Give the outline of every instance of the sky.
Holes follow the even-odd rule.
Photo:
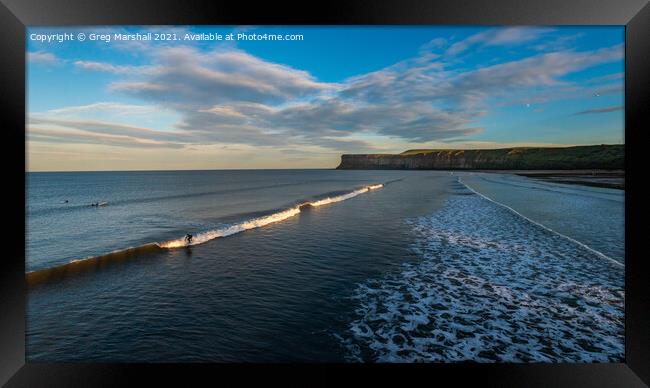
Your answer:
[[[70,28],[29,28],[27,32],[27,171],[55,171],[328,168],[337,167],[342,153],[396,153],[415,148],[457,149],[498,148],[517,146],[558,146],[624,143],[624,27],[596,27],[513,26],[501,27],[392,26],[388,27],[333,26],[327,27],[183,26],[98,26]],[[148,33],[167,40],[141,40]],[[131,37],[127,40],[117,40],[115,35]]]

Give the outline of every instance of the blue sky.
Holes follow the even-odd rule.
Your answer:
[[[29,171],[254,168],[335,168],[341,153],[391,153],[413,148],[483,148],[624,143],[623,87],[624,27],[358,27],[283,27],[223,26],[219,27],[128,27],[30,28],[27,33],[28,143],[28,167]],[[197,33],[256,35],[271,34],[300,35],[303,39],[287,41],[236,40],[205,41],[185,40]],[[175,41],[115,41],[114,34],[175,33]],[[41,42],[37,35],[70,33],[76,40]],[[109,35],[111,42],[90,40],[92,33]],[[78,33],[86,34],[86,41],[77,40]]]

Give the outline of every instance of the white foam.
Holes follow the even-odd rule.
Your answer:
[[[294,207],[271,215],[250,220],[227,227],[200,233],[193,237],[192,241],[189,245],[184,238],[169,241],[159,244],[160,247],[165,248],[176,248],[191,245],[196,245],[201,244],[216,238],[229,236],[243,231],[261,227],[273,223],[285,220],[300,213],[300,208]]]
[[[419,361],[538,362],[622,362],[624,354],[624,271],[616,262],[595,259],[599,255],[546,228],[541,228],[501,205],[461,187],[465,191],[449,197],[441,209],[431,215],[408,220],[414,238],[412,250],[421,260],[404,264],[399,271],[360,284],[352,297],[358,304],[346,332],[339,334],[350,361],[408,362]]]
[[[458,182],[462,184],[469,190],[485,199],[503,207],[518,215],[528,221],[540,227],[545,229],[566,239],[586,249],[595,254],[599,257],[610,261],[620,266],[624,266],[624,264],[590,247],[585,244],[570,237],[560,233],[548,227],[529,218],[518,212],[514,209],[502,203],[498,202],[479,192],[475,190],[468,185],[463,182],[459,176]]]
[[[310,205],[313,207],[317,207],[329,204],[346,200],[368,192],[369,191],[381,188],[384,185],[380,184],[376,184],[378,185],[373,185],[367,186],[349,193],[337,196],[332,197],[328,197],[317,201],[307,203],[302,205]]]
[[[249,220],[230,226],[200,233],[193,237],[192,241],[189,245],[184,237],[164,242],[157,244],[162,248],[176,248],[196,245],[201,244],[214,239],[228,236],[248,230],[261,227],[288,219],[300,213],[303,206],[309,205],[313,207],[317,207],[343,201],[357,196],[383,187],[383,184],[376,184],[363,187],[352,192],[315,201],[307,202],[285,210],[265,216]]]

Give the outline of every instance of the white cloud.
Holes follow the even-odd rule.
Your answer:
[[[60,60],[53,54],[49,52],[41,51],[34,52],[27,52],[27,60],[32,63],[36,63],[46,65],[50,65],[54,64],[59,63]]]
[[[543,34],[553,31],[548,28],[526,27],[508,27],[504,28],[496,28],[480,32],[465,39],[451,45],[445,53],[452,56],[457,55],[475,46],[483,47],[484,46],[512,46],[530,42],[539,39]]]
[[[117,135],[65,129],[59,129],[35,127],[30,127],[27,132],[27,136],[30,141],[34,142],[80,144],[100,144],[112,146],[143,148],[183,148],[182,144],[152,139],[145,139],[123,135]]]
[[[108,112],[120,115],[134,114],[138,115],[145,114],[150,114],[161,111],[160,106],[148,105],[136,105],[113,102],[99,102],[96,103],[78,106],[71,106],[48,110],[47,113],[57,115],[67,115],[83,113]]]
[[[615,72],[617,73],[613,73],[602,76],[595,77],[588,82],[592,83],[596,83],[610,81],[619,81],[624,79],[624,72]]]
[[[286,66],[265,61],[239,50],[221,49],[206,54],[189,47],[173,47],[156,50],[153,59],[156,63],[156,70],[151,72],[147,78],[135,81],[116,82],[111,86],[111,90],[124,92],[131,95],[166,104],[204,108],[216,104],[233,101],[264,102],[271,102],[275,103],[313,96],[324,91],[336,89],[335,85],[317,82],[309,73]]]
[[[81,69],[93,71],[105,72],[117,74],[144,74],[154,72],[156,69],[150,66],[142,66],[120,65],[115,65],[103,62],[89,61],[78,60],[74,62],[75,66]]]
[[[30,115],[28,122],[28,134],[34,128],[42,128],[57,130],[67,130],[80,131],[86,133],[93,133],[98,135],[113,136],[122,136],[130,138],[136,141],[163,141],[176,143],[174,145],[180,147],[185,141],[187,135],[176,131],[162,131],[111,122],[107,122],[95,120],[66,119],[54,118],[50,116],[36,115]]]
[[[148,105],[135,105],[107,102],[51,110],[46,117],[33,117],[32,124],[94,133],[83,137],[83,141],[111,141],[115,146],[128,141],[114,136],[126,136],[132,143],[158,141],[165,147],[195,147],[219,144],[234,144],[261,147],[316,147],[315,152],[347,151],[358,152],[372,151],[379,144],[366,139],[381,138],[404,142],[459,141],[482,131],[476,122],[492,108],[495,100],[530,98],[531,89],[542,95],[573,86],[562,79],[566,75],[599,64],[623,59],[623,45],[588,51],[561,50],[471,70],[457,70],[450,67],[448,60],[426,51],[446,45],[447,41],[433,40],[419,56],[376,71],[335,83],[321,82],[308,72],[285,65],[268,61],[231,47],[219,47],[206,53],[187,46],[163,47],[146,51],[152,63],[146,66],[127,66],[89,61],[76,61],[75,66],[89,70],[109,72],[122,77],[110,85],[110,91],[145,100]],[[57,116],[96,111],[147,113],[152,107],[174,110],[182,118],[168,131],[157,131],[145,128],[89,120],[63,119]],[[549,29],[512,27],[485,31],[449,47],[456,55],[472,46],[514,45],[535,41]]]

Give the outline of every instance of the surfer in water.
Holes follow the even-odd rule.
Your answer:
[[[188,245],[191,244],[193,237],[191,234],[186,234],[185,238],[185,242],[186,241]]]

